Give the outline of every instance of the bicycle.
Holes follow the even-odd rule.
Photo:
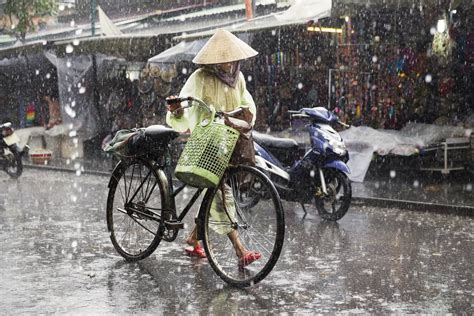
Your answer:
[[[214,271],[225,281],[233,286],[244,287],[252,285],[262,280],[270,273],[277,261],[283,245],[285,225],[282,205],[277,190],[265,174],[251,165],[228,166],[217,187],[206,189],[196,220],[198,235],[202,241],[209,262]],[[151,255],[162,241],[172,242],[176,239],[179,231],[184,228],[183,220],[205,188],[198,188],[179,215],[176,206],[176,197],[187,185],[182,183],[175,189],[172,181],[170,148],[172,140],[180,135],[173,130],[159,124],[142,129],[142,141],[130,151],[129,157],[122,157],[114,169],[108,185],[109,189],[107,204],[107,223],[112,243],[117,252],[129,262],[141,260]],[[261,258],[246,266],[240,265],[231,241],[223,231],[227,231],[237,229],[241,242],[250,249],[261,253]],[[210,210],[215,197],[224,187],[231,194],[235,204],[235,214],[231,214],[224,206],[225,215],[218,221]],[[180,98],[179,102],[188,101],[188,108],[194,103],[209,108],[202,100],[190,98]],[[248,203],[247,199],[253,199],[256,191],[261,197],[257,203]],[[216,117],[222,117],[223,113],[217,113]]]

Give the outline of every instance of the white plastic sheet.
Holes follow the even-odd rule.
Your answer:
[[[377,130],[366,126],[356,127],[352,127],[340,133],[344,140],[348,149],[350,158],[348,165],[351,170],[350,180],[357,182],[363,182],[373,156],[374,152],[380,155],[386,155],[390,154],[404,156],[409,156],[418,153],[420,149],[442,141],[450,137],[464,137],[469,135],[471,131],[467,130],[460,126],[442,126],[429,124],[413,123],[408,123],[405,127],[400,130],[385,130],[381,129]]]

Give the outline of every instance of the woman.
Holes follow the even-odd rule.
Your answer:
[[[201,66],[188,79],[180,93],[180,97],[186,97],[190,96],[198,98],[211,105],[218,111],[229,112],[239,108],[243,108],[244,118],[250,128],[254,125],[256,116],[256,108],[252,97],[247,90],[244,77],[240,70],[240,61],[258,54],[255,50],[228,31],[218,30],[209,40],[192,61]],[[196,125],[209,115],[207,111],[197,106],[180,110],[180,104],[171,102],[174,97],[168,97],[168,111],[166,119],[167,124],[179,132],[192,131]],[[261,257],[260,253],[246,249],[242,243],[235,228],[222,232],[228,235],[234,247],[236,254],[239,258],[239,263],[243,266],[250,264]],[[221,208],[226,207],[231,210],[235,208],[233,197],[229,187],[225,186],[217,195],[211,206],[211,215],[219,217],[226,213]],[[186,248],[186,252],[192,256],[205,257],[205,253],[198,240],[196,226],[186,241],[193,247]],[[235,146],[242,152],[253,151],[253,146],[251,142],[247,142],[244,146]],[[239,153],[233,155],[239,157]]]

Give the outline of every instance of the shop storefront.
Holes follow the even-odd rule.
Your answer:
[[[472,8],[471,4],[463,6],[459,1],[456,7],[448,2],[443,6],[414,5],[374,7],[346,7],[345,23],[342,25],[344,38],[337,48],[337,57],[336,70],[330,88],[332,92],[329,106],[341,112],[348,122],[357,125],[364,125],[376,128],[399,129],[411,121],[426,123],[451,124],[455,125],[467,119],[472,112],[472,55],[472,49],[469,38],[473,35],[472,23],[467,16],[472,15]]]

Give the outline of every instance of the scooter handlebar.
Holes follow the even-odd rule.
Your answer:
[[[338,123],[344,127],[348,128],[351,126],[341,121],[338,121]]]

